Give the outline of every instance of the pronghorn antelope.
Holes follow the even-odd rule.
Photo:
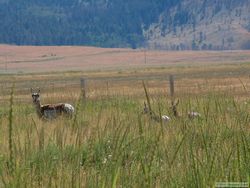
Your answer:
[[[49,119],[53,119],[59,116],[59,115],[63,115],[63,114],[67,115],[72,116],[74,112],[74,107],[70,104],[66,103],[50,104],[41,105],[40,98],[40,89],[36,92],[31,88],[32,97],[34,106],[35,106],[36,110],[37,113],[40,118]]]
[[[191,119],[197,118],[201,118],[201,114],[197,112],[191,111],[192,112],[188,112],[188,118]]]
[[[182,116],[178,113],[177,108],[178,103],[179,105],[179,100],[175,101],[173,101],[171,102],[172,106],[171,108],[172,108],[173,115],[176,117],[180,117]],[[197,112],[193,111],[187,113],[187,117],[190,119],[199,118],[201,117],[201,114]]]
[[[166,122],[170,121],[170,120],[169,116],[165,115],[162,115],[160,118],[160,116],[155,114],[152,110],[148,109],[150,108],[146,106],[148,105],[144,102],[144,105],[143,114],[149,114],[150,118],[154,120],[154,121],[161,122],[159,121]]]
[[[160,122],[162,120],[164,122],[168,122],[170,121],[170,117],[166,115],[162,115],[160,119],[160,116],[155,114],[156,113],[151,110],[150,110],[145,101],[144,104],[143,114],[149,114],[150,118],[155,121]],[[177,110],[177,105],[179,104],[179,100],[175,101],[172,101],[171,104],[172,105],[171,108],[174,117],[179,118],[183,117],[183,115],[180,115]],[[201,116],[201,114],[197,112],[192,111],[187,113],[187,117],[190,119],[200,118]]]

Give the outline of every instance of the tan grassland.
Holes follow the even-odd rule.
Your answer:
[[[40,72],[63,71],[73,71],[106,70],[124,68],[158,67],[167,66],[197,65],[202,66],[222,64],[233,64],[250,62],[250,51],[220,51],[216,52],[212,51],[183,51],[177,52],[155,51],[149,51],[142,49],[138,49],[134,50],[130,49],[115,49],[87,47],[57,46],[45,46],[41,47],[29,46],[22,46],[0,45],[0,73],[21,73]]]
[[[109,49],[89,47],[51,46],[44,47],[24,46],[16,46],[0,45],[0,103],[9,98],[10,89],[14,81],[19,95],[15,98],[21,101],[30,101],[29,91],[31,87],[40,87],[47,96],[43,98],[49,102],[70,97],[66,94],[62,94],[63,91],[70,91],[76,100],[79,95],[80,89],[80,78],[85,77],[87,80],[87,94],[89,98],[95,98],[99,96],[114,95],[127,95],[140,97],[143,93],[142,84],[142,80],[147,81],[149,87],[156,95],[168,94],[168,76],[171,74],[175,75],[176,84],[175,89],[177,96],[185,96],[195,94],[203,94],[214,91],[222,92],[226,92],[238,98],[244,98],[248,96],[250,73],[250,51],[223,51],[219,52],[211,51],[189,51],[177,52],[136,50],[128,49]]]
[[[105,49],[86,47],[62,47],[0,46],[0,187],[191,187],[215,187],[216,182],[249,182],[250,157],[250,99],[250,51],[202,52],[193,52],[189,51],[179,52],[149,51],[125,49]],[[41,89],[41,103],[48,103],[66,102],[72,104],[76,110],[72,118],[60,117],[52,121],[45,121],[39,118],[33,105],[30,91],[31,87]],[[175,78],[175,97],[181,100],[178,106],[179,117],[175,117],[171,108],[171,98],[169,94],[169,83],[168,78],[171,73]],[[170,122],[155,121],[150,115],[143,114],[144,101],[151,105],[158,118],[163,114],[170,116]],[[81,77],[86,79],[86,100],[82,97],[80,82]],[[202,114],[200,118],[189,119],[186,113],[191,111],[197,111]]]

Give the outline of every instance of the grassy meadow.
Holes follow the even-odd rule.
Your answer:
[[[216,182],[250,182],[250,90],[249,63],[238,64],[195,66],[176,66],[119,70],[79,72],[75,71],[67,72],[31,74],[0,75],[0,187],[146,187],[214,187]],[[69,102],[75,106],[76,112],[72,118],[60,117],[52,121],[46,121],[39,119],[32,104],[30,88],[41,87],[41,103]],[[172,113],[168,79],[169,74],[175,74],[175,96],[180,102],[177,108],[181,117],[175,118]],[[144,101],[147,101],[146,93],[154,112],[159,115],[167,114],[172,119],[168,122],[155,122],[149,116],[142,114]],[[81,96],[80,77],[86,77],[86,100]],[[190,119],[186,116],[189,111],[196,111],[202,114],[200,118]],[[143,87],[142,80],[146,86],[146,92]]]

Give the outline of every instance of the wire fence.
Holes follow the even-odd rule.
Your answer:
[[[157,96],[163,95],[170,96],[170,88],[169,75],[162,74],[160,75],[130,76],[112,77],[87,77],[81,76],[65,79],[61,77],[55,77],[54,79],[38,78],[34,77],[34,79],[30,78],[26,80],[24,79],[17,80],[0,81],[0,103],[6,103],[8,101],[13,83],[15,84],[15,102],[25,103],[30,102],[30,88],[40,88],[45,98],[51,98],[53,101],[55,98],[62,99],[69,97],[73,100],[77,99],[84,89],[85,97],[90,99],[95,98],[109,96],[130,96],[139,97],[143,96],[143,91],[142,82],[144,80],[151,94]],[[250,80],[247,76],[240,79],[236,77],[224,77],[219,79],[211,77],[209,78],[203,78],[193,75],[189,76],[181,75],[174,75],[174,85],[172,85],[176,96],[198,95],[205,94],[209,92],[223,92],[235,96],[240,96],[244,97],[249,96]]]

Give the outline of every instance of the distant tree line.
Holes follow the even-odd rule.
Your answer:
[[[146,29],[151,23],[156,22],[161,12],[167,8],[176,4],[176,0],[129,0],[127,1],[121,0],[43,0],[0,0],[0,43],[4,43],[22,45],[86,45],[106,47],[129,47],[136,48],[144,44],[143,29]]]
[[[196,50],[224,49],[224,45],[231,45],[232,41],[228,41],[223,38],[220,46],[206,41],[206,34],[202,32],[197,31],[199,20],[204,18],[198,16],[204,15],[206,7],[213,6],[212,15],[216,14],[225,8],[229,10],[240,4],[244,5],[247,0],[227,0],[211,1],[205,0],[201,2],[197,0],[192,1],[192,8],[189,9],[182,6],[190,1],[183,0],[0,0],[0,43],[14,44],[19,45],[86,45],[104,47],[128,47],[135,48],[147,46],[147,40],[150,38],[144,38],[144,31],[148,30],[152,23],[159,23],[160,35],[164,36],[172,32],[174,36],[185,30],[185,25],[192,26],[192,32],[198,32],[191,43],[168,44],[166,49],[177,50],[191,49]],[[242,44],[242,49],[250,49],[249,40]],[[236,13],[238,17],[243,13],[238,9]],[[250,32],[250,22],[245,28]],[[165,48],[160,46],[160,49]]]

